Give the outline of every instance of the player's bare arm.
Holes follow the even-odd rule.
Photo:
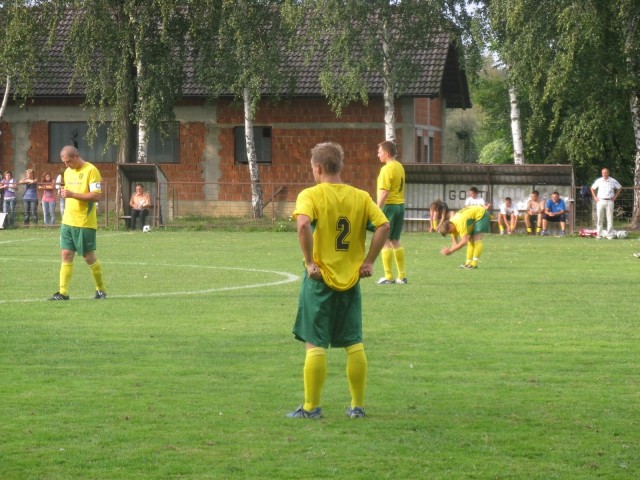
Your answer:
[[[450,247],[445,247],[441,249],[441,254],[448,256],[466,245],[467,245],[468,241],[468,237],[469,236],[465,235],[457,240],[452,240],[452,246]]]
[[[299,244],[304,257],[307,274],[310,278],[318,280],[323,279],[319,268],[315,263],[313,257],[313,235],[311,227],[311,219],[307,215],[299,214],[296,219]]]
[[[389,234],[390,226],[388,222],[376,228],[366,257],[362,265],[361,265],[359,274],[361,278],[366,278],[372,276],[373,272],[373,265],[375,261],[386,241]]]
[[[377,202],[376,202],[378,207],[381,208],[385,205],[387,197],[388,197],[389,191],[383,189],[379,189],[377,192]]]

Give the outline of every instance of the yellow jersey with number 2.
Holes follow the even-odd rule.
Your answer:
[[[353,287],[359,281],[359,270],[366,255],[365,244],[367,223],[371,222],[376,227],[388,222],[386,217],[367,192],[345,184],[322,183],[304,190],[298,195],[293,215],[294,219],[300,214],[308,216],[311,220],[313,231],[313,259],[320,269],[325,283],[331,288],[338,291],[345,291]]]

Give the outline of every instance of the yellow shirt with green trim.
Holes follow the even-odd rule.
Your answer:
[[[101,184],[102,178],[98,169],[91,163],[85,162],[83,166],[77,170],[67,168],[64,173],[64,188],[75,193],[101,192]],[[95,202],[89,202],[83,201],[73,198],[66,198],[62,223],[71,226],[85,228],[97,229],[97,219],[96,206]]]
[[[404,204],[405,200],[404,196],[405,190],[405,170],[401,163],[396,160],[393,160],[386,163],[381,169],[377,179],[377,190],[388,190],[388,195],[385,201],[385,204]]]
[[[455,226],[457,231],[457,235],[461,237],[465,235],[469,235],[473,230],[475,223],[483,218],[487,210],[482,206],[468,206],[459,210],[450,220]]]
[[[365,248],[366,228],[369,221],[376,227],[389,222],[367,192],[345,184],[321,183],[304,190],[298,195],[293,215],[294,219],[300,214],[308,216],[311,220],[313,231],[313,261],[319,266],[325,283],[331,288],[338,291],[345,291],[353,287],[359,280],[359,271],[366,254]]]

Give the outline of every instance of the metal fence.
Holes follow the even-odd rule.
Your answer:
[[[157,226],[186,226],[209,223],[215,221],[219,224],[221,219],[237,219],[249,224],[253,221],[250,183],[230,183],[210,182],[204,183],[170,182],[160,188],[166,188],[167,192],[158,192],[153,185],[147,187],[156,201],[160,199],[164,202],[157,216],[149,219],[150,223]],[[281,184],[262,183],[264,209],[262,222],[277,221],[289,218],[294,210],[297,193],[312,184]],[[120,195],[122,201],[117,209],[116,184],[103,184],[103,201],[98,204],[99,226],[120,228],[125,226],[123,204],[127,205],[130,191]],[[575,228],[593,227],[595,223],[595,204],[589,195],[582,196],[579,188],[575,190],[572,204],[575,211]],[[623,228],[629,224],[633,209],[633,187],[624,187],[616,202],[614,215],[617,228]],[[431,198],[421,198],[413,193],[407,204],[407,217],[427,220]],[[25,225],[21,191],[18,194],[15,211],[15,226],[20,227]],[[44,226],[42,204],[38,202],[38,226]],[[56,204],[55,226],[60,224],[60,210]],[[420,231],[428,228],[425,220],[416,228],[410,229]],[[8,226],[8,218],[3,226]]]

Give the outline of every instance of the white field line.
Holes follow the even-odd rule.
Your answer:
[[[268,282],[203,289],[166,292],[136,293],[120,295],[114,295],[108,294],[108,299],[118,298],[166,297],[171,296],[199,295],[219,292],[258,288],[281,285],[297,281],[301,277],[291,273],[272,270],[235,267],[223,267],[202,265],[184,264],[163,264],[141,263],[108,262],[108,265],[126,265],[179,268],[190,268],[228,270],[273,274],[284,278],[276,281]],[[0,300],[0,304],[15,303],[25,303],[47,301],[43,298],[33,299]],[[4,260],[0,257],[0,261]]]

